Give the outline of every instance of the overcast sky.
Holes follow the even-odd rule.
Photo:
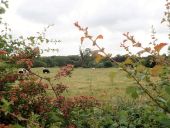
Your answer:
[[[129,32],[135,35],[136,39],[140,41],[145,45],[149,44],[151,32],[151,27],[153,24],[157,32],[157,37],[159,38],[159,42],[165,42],[169,43],[167,38],[167,34],[168,28],[164,25],[160,24],[161,19],[163,15],[164,9],[165,0],[9,0],[9,8],[5,16],[5,18],[12,28],[15,35],[26,35],[34,34],[38,31],[42,31],[44,27],[50,24],[55,24],[48,32],[48,38],[54,38],[63,41],[55,46],[54,45],[48,46],[51,47],[59,48],[59,53],[46,53],[43,55],[62,55],[79,54],[80,38],[83,34],[74,27],[73,23],[77,21],[84,26],[89,26],[89,31],[93,36],[100,34],[104,36],[103,40],[99,41],[99,45],[103,46],[108,52],[113,54],[113,55],[126,53],[123,48],[120,48],[120,44],[124,38],[121,34],[125,32]],[[91,42],[85,41],[82,48],[91,47]],[[165,53],[167,48],[168,47],[164,48]]]

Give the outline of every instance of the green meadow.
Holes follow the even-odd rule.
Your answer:
[[[53,85],[57,85],[56,84],[61,82],[66,85],[67,85],[68,89],[67,90],[63,95],[68,96],[78,96],[82,95],[92,96],[96,97],[97,99],[104,100],[115,100],[119,97],[124,97],[128,98],[128,95],[126,93],[126,87],[135,85],[134,81],[126,76],[127,74],[120,69],[118,68],[98,68],[94,69],[88,68],[75,68],[73,69],[71,77],[65,77],[58,81],[53,79]],[[47,73],[43,74],[42,69],[43,68],[33,68],[32,71],[38,74],[43,77],[52,78],[54,78],[59,68],[49,68],[50,72],[48,75]]]

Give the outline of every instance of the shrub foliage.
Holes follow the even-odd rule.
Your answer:
[[[116,105],[109,103],[104,103],[101,101],[89,96],[64,97],[63,92],[67,90],[67,86],[61,82],[61,78],[71,76],[74,66],[71,64],[67,64],[58,70],[54,78],[44,77],[40,76],[32,71],[31,69],[36,60],[36,58],[40,56],[41,50],[38,46],[42,43],[59,42],[56,40],[51,40],[44,37],[48,27],[44,29],[43,33],[38,33],[38,35],[25,38],[21,36],[15,40],[10,33],[10,27],[1,19],[0,23],[2,30],[0,33],[0,127],[5,128],[15,127],[18,128],[24,127],[37,128],[41,127],[78,128],[97,128],[101,127],[106,128],[165,128],[170,127],[170,97],[169,99],[170,91],[169,58],[160,54],[161,49],[168,44],[163,42],[158,42],[153,32],[152,36],[151,47],[143,47],[141,43],[137,41],[129,32],[123,34],[125,38],[121,44],[121,45],[129,54],[125,57],[119,58],[112,58],[105,50],[97,44],[97,40],[104,38],[101,34],[95,37],[90,35],[87,27],[85,28],[81,27],[77,21],[74,25],[84,34],[80,39],[81,45],[85,39],[88,39],[93,43],[91,44],[99,49],[95,51],[90,51],[91,55],[80,50],[81,56],[80,61],[81,61],[80,65],[85,65],[87,60],[91,58],[95,58],[95,62],[89,64],[89,65],[98,64],[99,68],[102,65],[109,67],[113,64],[119,66],[123,71],[127,73],[127,77],[132,78],[136,84],[136,86],[131,86],[127,88],[127,93],[131,95],[134,99],[133,102],[124,99],[120,99]],[[166,23],[169,27],[170,22],[169,17],[170,2],[167,0],[165,14],[162,23]],[[0,14],[3,14],[8,6],[8,1],[1,1],[0,8]],[[135,48],[141,48],[134,56],[129,49],[130,45]],[[150,54],[148,61],[141,60],[141,55],[145,53]],[[27,70],[23,74],[18,73],[18,69],[23,67]],[[146,101],[141,101],[141,103],[137,101],[138,97],[142,97],[146,98]],[[40,61],[36,64],[44,66],[48,66]],[[72,60],[77,62],[77,59],[73,60],[74,56]],[[113,73],[110,77],[114,77]]]

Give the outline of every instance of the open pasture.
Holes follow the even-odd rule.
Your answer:
[[[68,88],[67,91],[63,94],[66,96],[78,96],[83,95],[94,96],[99,99],[102,100],[114,100],[118,97],[120,96],[122,97],[126,97],[129,96],[125,93],[126,89],[127,86],[131,86],[135,84],[132,80],[127,77],[126,78],[126,73],[121,70],[117,68],[99,68],[95,69],[87,68],[75,68],[73,69],[71,77],[61,78],[63,79],[59,80],[69,87]],[[36,68],[32,69],[32,71],[40,75],[40,76],[54,78],[54,77],[59,69],[60,68],[49,68],[50,72],[49,74],[45,73],[44,75],[42,69],[43,68]],[[112,80],[111,79],[111,75],[110,77],[111,72],[114,72],[114,76]],[[52,80],[53,84],[55,84],[59,81],[55,80],[56,81]]]

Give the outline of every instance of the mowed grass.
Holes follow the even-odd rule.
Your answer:
[[[94,96],[98,99],[103,100],[114,100],[118,97],[128,97],[128,95],[126,93],[126,89],[128,86],[132,86],[136,84],[134,82],[133,80],[126,77],[126,73],[121,70],[117,68],[99,68],[95,69],[87,68],[75,68],[73,69],[71,77],[69,77],[63,78],[59,81],[52,79],[53,84],[55,85],[59,82],[61,82],[68,86],[68,88],[66,92],[62,95],[68,96],[72,96],[70,97],[77,96],[82,96],[80,95],[89,96]],[[32,71],[44,77],[49,77],[54,78],[55,74],[56,75],[59,68],[49,68],[50,72],[49,74],[43,74],[42,69],[43,68],[33,68]],[[108,75],[112,72],[114,72],[115,75],[113,79],[113,83]]]

